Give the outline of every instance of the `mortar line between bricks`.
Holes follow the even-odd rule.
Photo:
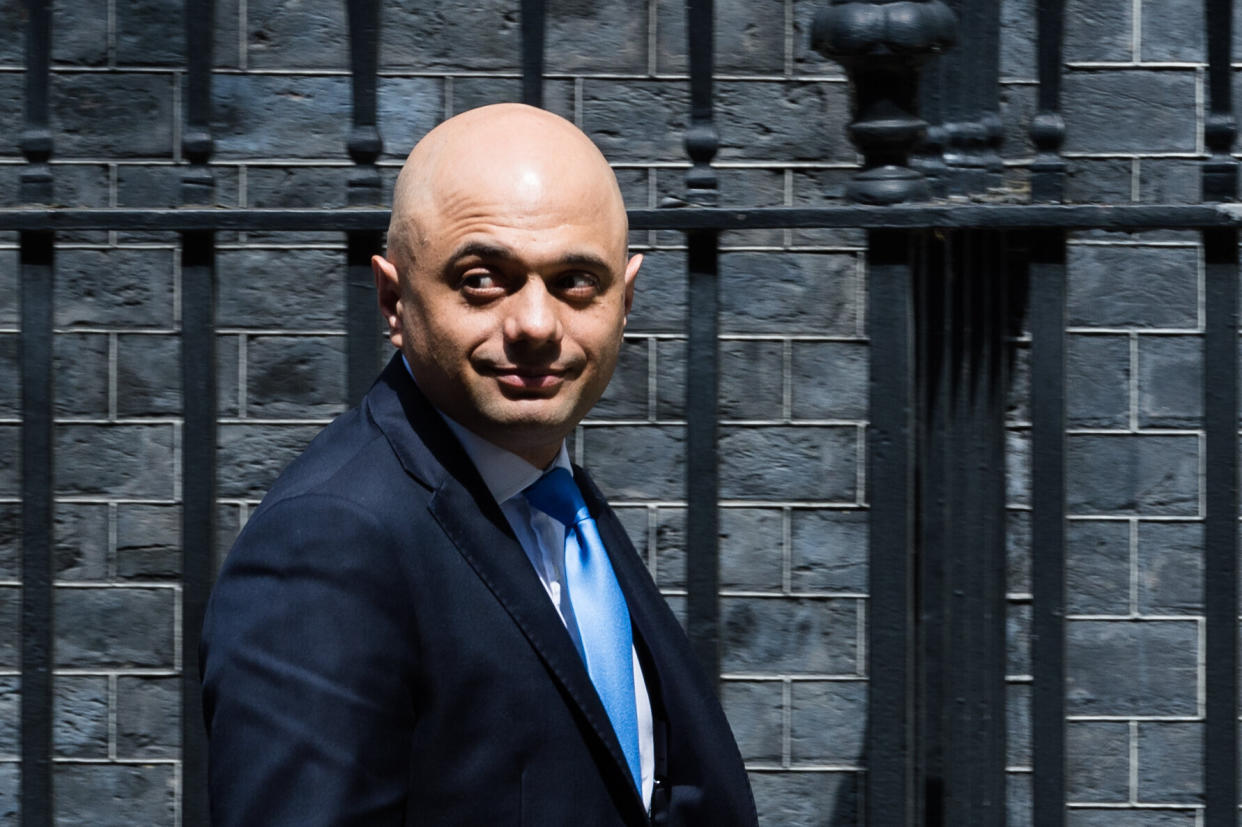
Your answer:
[[[788,768],[793,764],[792,757],[792,683],[787,676],[781,683],[782,693],[782,753],[781,764],[782,768]]]
[[[1167,811],[1174,812],[1199,811],[1203,809],[1203,805],[1199,804],[1124,802],[1080,802],[1068,801],[1065,806],[1070,809],[1139,810]]]
[[[1163,436],[1196,437],[1201,436],[1201,431],[1196,429],[1148,428],[1134,427],[1125,429],[1075,428],[1066,428],[1066,434],[1073,436]]]
[[[1089,71],[1108,70],[1136,69],[1160,71],[1171,70],[1194,70],[1203,67],[1205,63],[1193,61],[1155,61],[1143,62],[1133,60],[1129,61],[1066,61],[1063,66],[1068,70],[1085,70]],[[1242,68],[1242,63],[1236,62],[1230,65],[1234,68]]]
[[[106,62],[108,67],[115,68],[117,64],[116,58],[117,50],[116,38],[117,30],[116,0],[107,0],[106,9]]]
[[[1128,379],[1127,383],[1129,430],[1136,431],[1140,430],[1139,401],[1139,350],[1137,333],[1131,331],[1128,337]]]
[[[179,671],[166,668],[144,667],[110,667],[106,668],[64,667],[53,668],[53,674],[57,676],[74,677],[104,677],[115,674],[119,676],[136,677],[179,677]],[[14,675],[21,674],[14,671]]]
[[[1138,741],[1138,721],[1130,720],[1127,726],[1128,782],[1129,804],[1138,804],[1139,768]]]
[[[764,763],[747,763],[745,766],[748,771],[764,773],[814,773],[845,772],[864,773],[866,768],[855,764],[812,764],[808,763],[796,764],[786,767],[778,764]]]
[[[119,580],[94,580],[90,581],[68,580],[54,580],[52,585],[56,588],[82,590],[166,590],[176,592],[179,587],[175,582],[167,581]]]
[[[1130,36],[1131,60],[1136,63],[1141,61],[1142,0],[1131,0],[1131,29]]]
[[[1092,613],[1066,613],[1065,617],[1066,621],[1123,621],[1128,623],[1173,622],[1200,623],[1202,616],[1149,614],[1145,615]]]
[[[107,758],[73,757],[69,756],[54,756],[53,763],[61,765],[88,765],[111,764],[126,766],[166,766],[178,764],[178,759],[158,757],[136,758],[119,758],[115,759]]]
[[[792,79],[794,75],[794,62],[795,48],[793,0],[784,0],[783,5],[784,18],[783,22],[784,48],[783,63],[784,75],[785,79]]]
[[[806,427],[823,428],[832,427],[851,428],[864,426],[857,420],[799,420],[774,419],[770,420],[734,420],[720,419],[717,424],[723,427]],[[646,425],[675,427],[687,425],[685,420],[651,420],[640,418],[633,419],[589,419],[582,422],[583,426],[605,427]]]
[[[1011,774],[1028,774],[1034,771],[1029,765],[1006,765],[1004,769],[1005,772]]]
[[[1196,699],[1200,716],[1206,721],[1206,618],[1201,617],[1197,621],[1196,683]]]
[[[658,61],[659,48],[658,37],[658,0],[647,0],[647,74],[654,77],[659,70]]]
[[[1068,714],[1065,720],[1069,722],[1096,722],[1107,723],[1130,722],[1159,723],[1202,723],[1204,719],[1202,716],[1154,716],[1132,715],[1119,715],[1115,716],[1099,715],[1092,716]]]
[[[108,756],[110,761],[116,761],[118,753],[117,739],[118,676],[111,673],[108,677]]]
[[[798,599],[840,599],[865,600],[869,597],[866,593],[858,592],[821,590],[823,591],[769,591],[738,589],[720,589],[717,595],[722,598],[756,598],[771,599],[775,598]]]

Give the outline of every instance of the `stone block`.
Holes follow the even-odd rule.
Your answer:
[[[1135,199],[1134,164],[1131,159],[1100,158],[1067,158],[1067,175],[1065,181],[1065,196],[1067,201],[1082,203],[1126,203]]]
[[[1010,602],[1006,607],[1006,674],[1011,676],[1022,675],[1030,675],[1032,671],[1031,658],[1031,610],[1029,605]]]
[[[1175,0],[1141,0],[1141,46],[1138,57],[1143,61],[1171,61],[1202,62],[1206,61],[1205,42],[1206,27],[1203,6],[1198,4],[1183,5]]]
[[[791,584],[794,591],[824,590],[859,593],[867,591],[868,563],[868,515],[865,511],[847,510],[794,509],[792,513],[791,538],[792,543]]]
[[[173,765],[62,764],[57,766],[54,779],[56,791],[56,824],[68,827],[128,827],[140,824],[146,827],[170,827],[177,823],[177,776]]]
[[[303,336],[295,337],[273,336],[252,336],[247,344],[247,415],[254,417],[332,417],[345,410],[345,339],[341,337]]]
[[[684,252],[664,251],[644,252],[644,260],[637,277],[634,303],[627,324],[627,333],[683,332],[686,324],[687,292],[686,257]]]
[[[1031,478],[1031,454],[1030,433],[1026,431],[1008,430],[1006,434],[1005,462],[1006,466],[1006,505],[1012,507],[1030,504]]]
[[[751,772],[750,781],[760,818],[761,827],[808,827],[812,825],[853,825],[858,823],[862,813],[860,802],[862,782],[857,772]]]
[[[64,668],[119,668],[136,667],[171,668],[174,661],[173,621],[176,592],[169,588],[61,588],[55,590],[54,611],[56,666]]]
[[[76,66],[104,66],[108,58],[108,10],[106,5],[88,0],[55,0],[51,4],[52,17],[51,28],[53,35],[51,41],[52,61],[56,64]],[[23,18],[21,25],[8,31],[24,32],[26,22]]]
[[[0,669],[18,669],[20,662],[20,642],[19,638],[20,622],[20,589],[13,587],[0,587]]]
[[[100,676],[84,676],[56,675],[53,682],[53,752],[58,757],[89,758],[108,758],[108,678]]]
[[[59,417],[83,417],[104,418],[108,416],[109,346],[107,335],[62,333],[53,338],[54,413]]]
[[[1067,712],[1076,715],[1188,716],[1198,714],[1198,628],[1194,621],[1118,621],[1077,620],[1066,623]],[[1118,675],[1126,675],[1126,680],[1117,680]]]
[[[108,579],[109,533],[108,506],[101,504],[71,503],[60,502],[54,505],[55,578],[59,580],[72,581],[98,581]]]
[[[1177,428],[1202,428],[1203,366],[1203,339],[1198,336],[1140,336],[1138,342],[1138,414],[1140,427]]]
[[[1037,87],[1032,85],[1002,84],[1000,88],[999,101],[999,112],[1002,124],[1003,134],[1000,150],[1003,159],[1027,157],[1035,154],[1036,150],[1030,135],[1030,127],[1032,120],[1038,109]],[[1007,189],[1025,194],[1029,189],[1029,183],[1023,187],[1016,187],[1006,181]]]
[[[1030,686],[1022,684],[1011,684],[1006,686],[1006,764],[1011,767],[1030,767],[1032,759],[1031,744]]]
[[[587,78],[583,80],[581,126],[611,162],[685,161],[686,155],[682,142],[689,115],[688,89],[684,82],[618,80]],[[642,117],[635,117],[635,113],[642,113]]]
[[[863,755],[867,712],[867,684],[860,681],[794,681],[791,685],[791,761],[795,763],[830,764],[865,764]]]
[[[1066,401],[1068,426],[1078,428],[1125,428],[1129,425],[1130,407],[1130,344],[1128,336],[1069,335],[1067,339],[1066,370]]]
[[[307,3],[300,0],[249,0],[247,7],[246,52],[248,67],[270,69],[349,69],[349,32],[346,20],[346,3]]]
[[[182,531],[180,506],[165,505],[121,504],[117,506],[116,547],[116,574],[118,578],[144,580],[176,579],[181,574],[181,551]]]
[[[1135,59],[1131,49],[1132,15],[1132,3],[1127,0],[1068,0],[1065,7],[1064,57],[1070,61],[1127,61]]]
[[[118,65],[152,65],[183,66],[185,62],[185,41],[184,4],[178,0],[127,0],[116,5],[116,61]],[[214,67],[237,67],[239,63],[239,17],[238,0],[214,0],[212,63]],[[317,51],[324,44],[316,44]]]
[[[452,77],[451,99],[448,103],[447,111],[455,114],[474,108],[494,103],[507,102],[522,102],[522,80],[516,77],[475,76],[473,77]],[[577,123],[578,115],[575,104],[574,81],[569,79],[550,79],[545,77],[543,85],[544,103],[543,108]]]
[[[1067,437],[1067,501],[1070,514],[1197,515],[1200,504],[1198,476],[1199,442],[1196,436],[1096,435],[1078,435]]]
[[[212,133],[215,140],[214,158],[218,160],[261,157],[347,159],[346,145],[351,117],[351,96],[349,79],[343,76],[222,74],[214,77],[212,87]]]
[[[768,340],[724,340],[719,343],[719,414],[722,420],[783,420],[784,372],[783,342]]]
[[[804,427],[794,426],[774,426],[754,427],[720,427],[719,458],[720,495],[724,498],[775,500],[808,500],[852,503],[858,500],[858,430],[851,426]]]
[[[57,252],[55,295],[55,325],[61,328],[102,326],[170,328],[175,317],[173,282],[174,254],[171,249],[64,249]]]
[[[117,337],[117,412],[121,417],[182,416],[181,338],[177,335],[122,334]],[[217,410],[220,416],[236,416],[238,411],[238,345],[236,336],[222,335],[216,337]]]
[[[656,582],[663,589],[684,589],[686,584],[685,530],[686,510],[680,507],[659,507],[656,517],[656,570]]]
[[[16,579],[20,578],[21,526],[21,503],[0,503],[0,579]]]
[[[7,825],[15,825],[20,824],[20,808],[19,804],[20,792],[20,765],[16,763],[5,763],[0,765],[0,823]]]
[[[866,344],[859,342],[793,342],[792,347],[792,412],[795,419],[826,419],[865,420],[868,415],[869,350]]]
[[[19,347],[20,339],[18,333],[0,333],[0,417],[19,417],[21,408],[21,388],[19,356]]]
[[[686,340],[662,339],[655,343],[657,352],[656,389],[656,416],[661,419],[679,419],[685,417],[686,392],[686,358],[687,344]]]
[[[1204,724],[1195,722],[1138,722],[1137,751],[1138,800],[1145,803],[1165,803],[1198,804],[1203,803]]]
[[[378,100],[379,131],[384,142],[384,157],[404,160],[416,142],[444,118],[443,83],[439,78],[412,78],[386,77],[379,79]]]
[[[1163,522],[1140,522],[1138,528],[1138,608],[1140,613],[1161,615],[1180,614],[1200,614],[1203,610],[1203,527],[1201,523]]]
[[[124,758],[179,758],[181,709],[180,680],[174,677],[153,678],[120,676],[117,683],[117,708],[116,712],[117,756]]]
[[[79,74],[53,73],[51,80],[51,126],[55,139],[55,151],[58,158],[106,156],[112,158],[173,158],[173,119],[178,116],[173,110],[172,78],[166,74],[97,73]]]
[[[21,704],[20,677],[16,675],[0,677],[0,756],[11,757],[21,755],[21,727],[20,716]]]
[[[346,167],[300,166],[247,166],[246,187],[246,202],[249,206],[259,208],[304,208],[327,207],[339,208],[346,206],[347,182],[351,169]],[[390,205],[392,188],[383,188],[384,206]]]
[[[1130,525],[1128,521],[1091,521],[1075,520],[1068,523],[1066,534],[1066,611],[1076,614],[1127,614],[1130,610]]]
[[[783,0],[760,0],[754,3],[743,0],[721,0],[714,4],[713,35],[715,51],[714,72],[725,74],[783,74],[785,66],[786,19]],[[686,13],[685,4],[676,0],[659,0],[656,14],[657,72],[688,73]]]
[[[684,427],[676,426],[594,426],[583,428],[584,463],[601,489],[611,500],[679,500],[685,497],[685,466]]]
[[[805,82],[743,81],[716,81],[717,126],[720,136],[719,158],[723,160],[816,161],[852,162],[857,154],[854,145],[829,125],[845,123],[850,120],[849,86],[843,81],[830,80]]]
[[[1195,810],[1164,811],[1141,809],[1103,809],[1075,808],[1067,811],[1066,827],[1113,827],[1119,823],[1119,819],[1123,819],[1127,827],[1193,827],[1197,824]]]
[[[1066,751],[1067,761],[1066,788],[1068,800],[1075,802],[1106,803],[1121,803],[1129,800],[1129,726],[1127,722],[1071,721],[1066,724]]]
[[[1088,246],[1072,245],[1068,252],[1071,275],[1068,287],[1068,323],[1076,326],[1196,328],[1198,324],[1198,277],[1197,252],[1194,248],[1125,246]]]
[[[1201,199],[1201,167],[1199,161],[1193,160],[1162,158],[1143,158],[1138,161],[1139,175],[1139,200],[1144,203],[1198,203]]]
[[[116,166],[116,206],[121,207],[177,207],[182,205],[182,181],[188,169],[182,165],[130,163]],[[238,174],[236,169],[221,165],[214,165],[209,168],[214,181],[213,204],[217,206],[232,207],[238,206]],[[177,240],[175,232],[165,236],[172,244]],[[143,238],[138,233],[132,236],[123,233],[122,237]],[[224,240],[224,236],[218,236],[218,240]]]
[[[607,2],[592,0],[564,0],[548,5],[546,13],[545,56],[545,71],[549,73],[645,73],[648,68],[648,3],[644,0],[614,0]]]
[[[858,613],[862,609],[858,600],[850,598],[786,598],[724,597],[720,601],[720,633],[722,668],[725,673],[756,673],[857,675],[862,666],[858,658]]]
[[[783,549],[783,515],[780,509],[723,508],[719,510],[720,588],[727,589],[781,592],[783,585],[784,556]]]
[[[717,170],[720,202],[741,207],[775,207],[786,206],[786,170],[781,168],[753,167],[725,167]],[[787,233],[783,228],[746,230],[728,230],[720,233],[721,250],[752,246],[776,246],[784,244]],[[684,176],[670,173],[684,173],[686,170],[656,170],[667,174],[661,179],[670,190],[667,194],[685,197]],[[661,238],[673,237],[672,243],[681,243],[681,239],[669,232],[660,234]]]
[[[1006,827],[1034,827],[1032,819],[1033,795],[1031,775],[1027,773],[1011,772],[1007,771],[1005,780],[1006,792],[1006,804],[1007,816]]]
[[[1006,516],[1007,592],[1029,594],[1031,590],[1031,526],[1030,513],[1021,511],[1009,511]]]
[[[855,258],[852,254],[758,253],[733,253],[720,256],[720,289],[721,331],[727,333],[805,333],[852,336],[857,335],[862,302],[859,294]]]
[[[1072,72],[1064,76],[1063,111],[1067,129],[1063,149],[1067,152],[1105,153],[1126,152],[1148,153],[1159,152],[1195,152],[1197,136],[1194,96],[1195,82],[1194,69],[1182,71],[1140,71],[1136,70]]]
[[[625,419],[644,420],[648,418],[649,364],[649,351],[656,347],[656,340],[627,336],[623,341],[615,371],[609,384],[600,400],[590,412],[590,417],[596,419]]]
[[[322,429],[317,426],[289,425],[226,424],[220,426],[218,432],[218,462],[219,496],[260,500],[286,465],[299,455],[314,436]]]
[[[381,68],[398,69],[461,71],[517,71],[520,64],[520,23],[519,0],[483,0],[467,3],[454,2],[429,5],[421,0],[387,0],[384,6],[380,35]]]
[[[20,425],[0,425],[0,496],[9,497],[18,497],[20,492],[21,455],[20,440]]]
[[[721,683],[721,703],[727,716],[744,761],[780,764],[783,753],[783,683],[779,681],[740,681],[728,680]]]
[[[1037,31],[1037,22],[1035,4],[1031,2],[1008,0],[1000,3],[1001,35],[1000,40],[1000,75],[1005,78],[1037,80],[1036,49],[1036,38],[1031,35]]]
[[[624,507],[614,509],[638,556],[649,569],[654,579],[657,573],[654,556],[650,544],[649,510],[646,506]]]
[[[262,328],[301,332],[308,328],[324,330],[342,330],[344,325],[345,265],[343,252],[317,249],[298,249],[292,250],[255,248],[235,250],[221,250],[217,257],[218,286],[217,301],[217,324],[221,327]]]
[[[56,458],[55,489],[58,494],[68,495],[115,496],[166,498],[174,495],[174,428],[169,425],[63,425],[57,427],[54,435]]]

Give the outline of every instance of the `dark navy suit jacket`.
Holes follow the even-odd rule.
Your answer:
[[[456,440],[395,357],[359,407],[336,420],[289,466],[251,517],[226,561],[208,606],[201,653],[213,823],[220,825],[602,825],[647,823],[648,818],[613,731],[569,635],[502,513]],[[747,778],[725,717],[697,665],[687,640],[599,491],[579,469],[577,477],[626,595],[655,717],[656,777],[651,818],[656,824],[751,825],[757,821]]]

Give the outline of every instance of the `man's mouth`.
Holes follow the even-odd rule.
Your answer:
[[[549,391],[558,388],[565,380],[565,371],[543,366],[536,367],[518,366],[495,366],[488,371],[503,386],[514,390],[533,391]]]

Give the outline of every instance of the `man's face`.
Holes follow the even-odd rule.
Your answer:
[[[551,461],[561,442],[603,393],[615,366],[641,256],[626,261],[624,218],[618,203],[598,197],[599,187],[554,183],[534,170],[518,170],[500,180],[472,180],[468,173],[445,182],[419,223],[406,272],[401,273],[393,341],[402,349],[423,392],[445,414],[486,439],[542,467]]]

